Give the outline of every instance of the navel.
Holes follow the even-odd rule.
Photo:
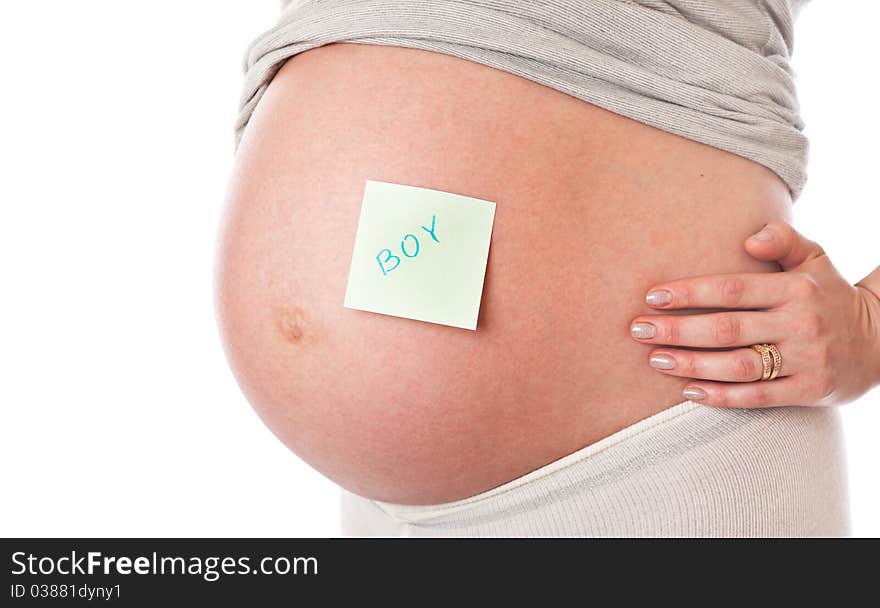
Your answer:
[[[280,310],[276,317],[276,325],[281,335],[285,341],[294,344],[301,344],[306,336],[307,325],[304,312],[302,308],[297,306],[292,306]]]

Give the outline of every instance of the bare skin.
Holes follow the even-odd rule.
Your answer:
[[[852,286],[836,270],[821,246],[803,236],[787,224],[773,222],[745,241],[744,247],[757,259],[778,261],[785,273],[711,275],[678,280],[649,288],[649,293],[667,292],[670,296],[652,305],[664,311],[680,308],[722,308],[726,311],[677,317],[641,314],[633,323],[653,326],[653,337],[632,336],[643,343],[670,345],[652,351],[648,362],[661,373],[703,380],[689,382],[682,395],[703,404],[729,407],[822,406],[842,405],[861,396],[880,383],[880,290],[875,287],[880,268]],[[761,381],[764,366],[758,353],[747,346],[757,343],[774,343],[783,355],[781,371],[771,382]]]
[[[780,273],[779,264],[750,256],[742,242],[768,222],[789,222],[792,202],[785,184],[771,171],[744,158],[655,129],[507,73],[445,55],[409,49],[347,44],[326,46],[294,57],[276,76],[248,126],[237,157],[220,244],[217,270],[218,316],[228,357],[245,395],[266,424],[297,455],[342,486],[372,499],[422,505],[459,499],[502,484],[683,400],[688,378],[655,371],[647,363],[652,346],[630,339],[630,321],[656,312],[643,300],[649,287],[680,278],[721,273]],[[424,187],[495,201],[497,210],[477,332],[343,308],[342,304],[365,180],[370,179]]]

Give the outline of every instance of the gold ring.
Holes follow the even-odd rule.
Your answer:
[[[782,365],[781,353],[776,345],[768,343],[751,345],[751,347],[761,354],[763,367],[762,377],[759,379],[762,381],[775,379],[781,371]]]
[[[781,370],[782,364],[781,354],[776,345],[772,344],[766,344],[771,352],[774,362],[773,372],[770,374],[769,380],[775,379],[779,374]]]
[[[750,347],[760,353],[762,360],[763,368],[763,372],[760,380],[763,381],[768,380],[773,371],[774,361],[771,351],[765,344],[755,344]]]

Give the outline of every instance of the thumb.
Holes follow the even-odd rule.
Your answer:
[[[784,222],[773,221],[767,224],[757,233],[747,238],[745,242],[745,248],[751,256],[764,261],[778,261],[784,270],[790,270],[815,258],[825,255],[823,248],[815,242],[803,236],[790,225]]]

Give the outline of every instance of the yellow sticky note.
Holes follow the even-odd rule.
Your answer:
[[[424,188],[367,180],[356,236],[344,302],[344,307],[468,329],[476,329],[495,211],[495,203],[465,196]]]

